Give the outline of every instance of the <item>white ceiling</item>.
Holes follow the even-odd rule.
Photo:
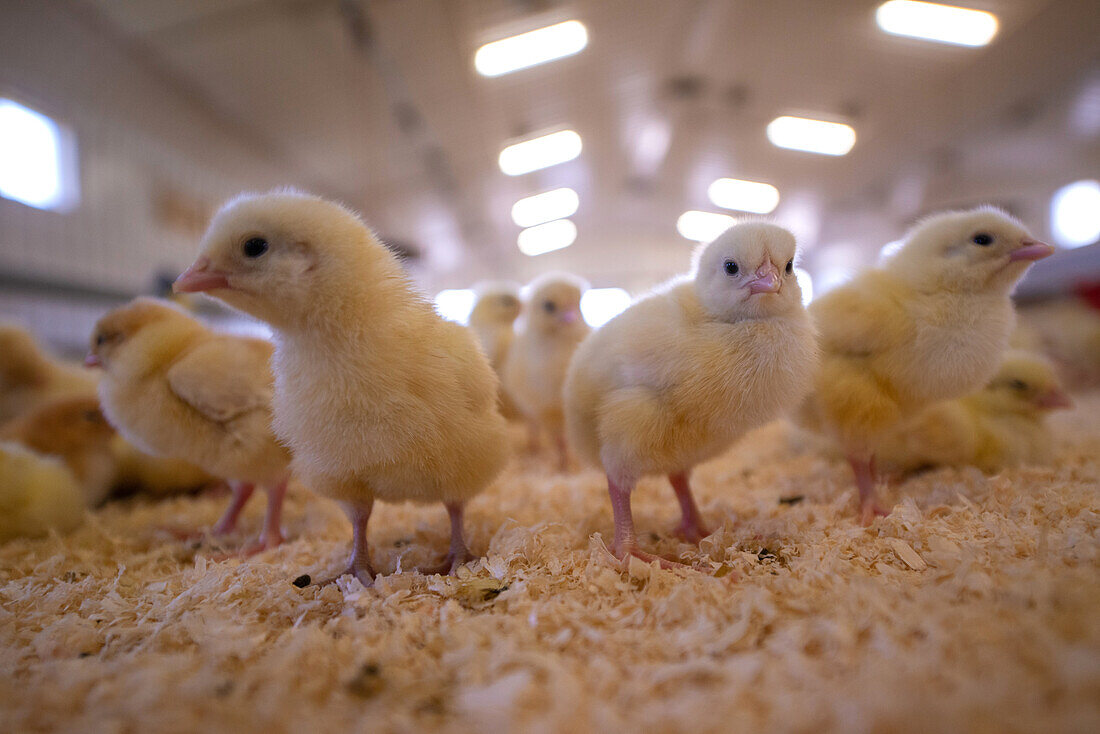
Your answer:
[[[819,266],[836,246],[870,256],[917,215],[931,208],[991,200],[1012,206],[1040,232],[1045,228],[1045,199],[1057,185],[1100,171],[1100,6],[1096,0],[967,0],[964,4],[996,12],[1002,28],[992,45],[977,50],[887,36],[874,25],[875,0],[363,0],[87,0],[118,32],[174,71],[190,93],[263,143],[287,167],[287,175],[358,207],[385,237],[410,243],[424,251],[423,275],[431,286],[460,286],[487,276],[526,278],[547,268],[576,270],[594,282],[638,289],[686,266],[690,245],[675,233],[675,218],[687,208],[715,210],[704,193],[711,180],[724,175],[773,183],[784,197],[775,217],[792,225]],[[571,17],[587,25],[590,46],[573,57],[495,79],[480,78],[473,70],[472,55],[481,43]],[[518,198],[564,184],[580,192],[577,244],[559,252],[530,259],[517,252],[509,208]],[[835,158],[777,149],[764,136],[766,122],[788,112],[849,121],[860,136],[850,156]],[[576,161],[511,179],[497,169],[496,156],[509,139],[562,125],[580,132],[585,150]],[[668,153],[653,160],[654,146],[645,146],[646,131],[665,127],[671,134]]]

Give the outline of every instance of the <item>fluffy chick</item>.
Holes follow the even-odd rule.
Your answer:
[[[39,537],[52,531],[66,532],[80,525],[83,521],[85,510],[84,498],[77,481],[70,470],[58,458],[40,455],[15,442],[0,442],[0,542],[19,537]]]
[[[231,532],[256,483],[265,487],[268,494],[268,507],[260,542],[249,551],[273,547],[281,542],[281,512],[289,471],[289,454],[276,440],[271,430],[272,375],[269,364],[273,346],[267,341],[215,333],[173,304],[150,298],[140,298],[100,318],[92,337],[88,363],[105,369],[98,389],[102,407],[109,420],[129,442],[145,453],[187,461],[214,475],[230,480],[235,492],[232,503],[213,531],[218,534]]]
[[[496,374],[500,376],[515,335],[514,325],[522,310],[518,286],[505,282],[482,283],[474,287],[477,298],[469,318],[469,325]],[[500,409],[506,418],[515,419],[520,417],[519,409],[502,388],[499,393]]]
[[[938,214],[921,222],[906,237],[900,250],[878,267],[864,271],[848,283],[815,300],[809,308],[819,331],[823,357],[815,379],[813,394],[801,413],[805,426],[818,428],[838,441],[852,467],[859,492],[862,522],[869,525],[876,514],[888,514],[877,499],[874,457],[880,441],[902,419],[934,401],[961,396],[978,389],[994,376],[1016,321],[1009,293],[1031,263],[1054,252],[1052,246],[1036,241],[1020,223],[993,207],[970,211]]]
[[[667,474],[681,506],[680,535],[695,542],[708,533],[690,491],[689,474],[694,466],[720,454],[747,431],[798,405],[809,388],[816,357],[814,334],[793,269],[795,238],[783,228],[763,222],[746,222],[730,228],[701,251],[693,279],[679,280],[638,302],[591,334],[576,352],[564,386],[566,420],[571,444],[587,462],[604,466],[615,520],[614,554],[624,561],[629,555],[673,565],[638,549],[630,506],[630,494],[640,476]]]
[[[111,446],[116,433],[100,411],[98,400],[93,396],[60,399],[37,408],[7,424],[0,431],[0,440],[16,442],[41,455],[53,456],[62,460],[76,478],[87,506],[95,507],[107,498],[115,484],[116,466]]]
[[[96,377],[94,373],[81,367],[60,362],[47,355],[39,346],[31,334],[19,327],[9,324],[0,324],[0,423],[10,420],[36,407],[61,397],[96,394]]]
[[[414,287],[398,261],[356,215],[341,206],[310,195],[284,192],[242,196],[226,204],[214,217],[202,243],[202,255],[175,284],[180,291],[203,291],[268,323],[275,330],[275,431],[294,453],[294,469],[313,489],[344,504],[354,528],[353,550],[348,570],[366,585],[374,579],[367,546],[367,526],[374,500],[443,502],[451,518],[451,547],[441,571],[453,572],[469,557],[463,534],[463,505],[493,481],[507,461],[506,424],[497,407],[497,378],[468,328],[442,319]]]
[[[537,449],[540,432],[548,433],[558,451],[559,467],[564,471],[569,465],[569,454],[565,434],[562,388],[570,361],[578,346],[590,331],[580,312],[580,299],[587,286],[582,280],[568,274],[552,273],[537,278],[528,285],[525,312],[503,370],[502,379],[505,391],[513,400],[528,422],[530,449]]]
[[[140,451],[120,436],[116,436],[111,446],[116,466],[116,488],[121,492],[142,494],[154,497],[163,497],[192,491],[216,483],[217,479],[207,472],[192,464],[182,460],[150,455]]]
[[[1020,464],[1048,464],[1053,454],[1053,440],[1044,419],[1050,410],[1072,407],[1072,403],[1059,384],[1054,368],[1045,358],[1027,352],[1008,351],[996,376],[980,391],[959,399],[940,402],[928,407],[890,433],[882,443],[877,456],[883,468],[901,472],[908,472],[927,467],[945,465],[972,465],[989,474]]]

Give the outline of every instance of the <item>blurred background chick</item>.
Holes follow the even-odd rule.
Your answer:
[[[519,285],[507,282],[489,282],[475,285],[473,289],[476,299],[469,317],[469,326],[474,332],[482,349],[499,378],[515,336],[514,325],[522,310]],[[520,418],[521,414],[513,401],[501,386],[500,393],[501,411],[505,418],[512,420]]]

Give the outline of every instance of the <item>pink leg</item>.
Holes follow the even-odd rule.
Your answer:
[[[230,483],[233,495],[231,503],[219,521],[213,527],[211,532],[215,535],[221,535],[233,532],[235,528],[240,515],[254,491],[253,483],[234,481]]]
[[[526,451],[531,454],[537,454],[540,449],[540,428],[538,422],[530,418],[526,418],[527,434],[527,438]]]
[[[676,534],[687,542],[697,543],[703,538],[710,534],[695,502],[690,486],[688,471],[674,474],[670,474],[669,479],[681,508],[682,519],[676,530]]]
[[[321,586],[329,584],[346,574],[350,574],[358,578],[363,585],[368,587],[372,585],[375,573],[370,561],[367,537],[367,528],[373,505],[373,500],[361,505],[349,505],[345,508],[352,523],[353,533],[352,554],[347,568],[336,576],[315,582],[314,585]]]
[[[611,548],[612,553],[625,564],[629,556],[634,556],[646,563],[657,561],[662,568],[669,569],[679,568],[686,569],[690,567],[640,550],[637,543],[630,502],[630,494],[634,486],[620,486],[608,475],[608,490],[612,505],[615,529],[615,536]]]
[[[281,528],[283,504],[287,488],[287,482],[283,481],[278,484],[267,488],[267,509],[263,527],[259,540],[242,550],[242,555],[249,556],[279,546],[284,540]]]
[[[565,473],[569,471],[571,467],[571,459],[568,444],[564,432],[557,432],[554,437],[559,460],[559,471]]]
[[[454,575],[459,567],[469,560],[470,555],[464,540],[464,508],[462,504],[452,503],[444,503],[449,515],[451,528],[451,540],[448,554],[443,562],[437,566],[417,570],[426,575]]]
[[[889,510],[884,508],[880,503],[877,494],[873,457],[867,458],[849,456],[848,460],[853,470],[860,497],[860,517],[862,525],[868,526],[873,522],[875,515],[884,516],[889,515]]]

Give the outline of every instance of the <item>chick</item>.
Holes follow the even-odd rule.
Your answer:
[[[94,373],[78,366],[59,362],[46,355],[28,332],[11,324],[0,324],[0,424],[10,420],[27,411],[57,398],[78,395],[96,395],[96,377]]]
[[[443,320],[413,286],[398,261],[357,216],[341,206],[310,195],[282,191],[263,195],[244,195],[228,203],[215,215],[203,240],[201,257],[176,282],[177,291],[203,291],[270,324],[275,334],[274,430],[294,453],[294,469],[315,490],[344,504],[354,529],[353,549],[348,571],[366,585],[374,580],[365,533],[375,498],[385,501],[443,502],[451,520],[451,549],[440,570],[453,573],[468,557],[463,531],[464,504],[493,481],[507,461],[506,424],[497,407],[498,380],[467,327]]]
[[[128,441],[143,452],[192,462],[211,474],[231,480],[234,492],[232,503],[213,530],[217,534],[231,532],[256,483],[265,487],[268,494],[268,508],[260,541],[246,552],[272,547],[282,542],[281,512],[289,471],[289,454],[275,439],[271,429],[272,374],[269,365],[272,345],[263,340],[214,333],[178,307],[152,298],[140,298],[103,316],[95,327],[87,363],[105,369],[99,388],[102,407],[109,420]]]
[[[72,472],[57,458],[40,455],[17,443],[0,442],[0,543],[18,537],[36,537],[45,535],[51,530],[66,532],[80,525],[83,521],[85,510],[84,496]]]
[[[636,303],[590,335],[575,353],[564,387],[566,423],[572,445],[586,461],[605,468],[616,528],[612,551],[623,561],[629,556],[674,565],[638,549],[629,497],[639,477],[651,474],[667,474],[683,512],[678,534],[693,542],[708,534],[689,486],[690,469],[728,449],[743,433],[798,405],[808,390],[816,359],[814,332],[793,269],[796,246],[794,236],[776,225],[746,221],[729,229],[701,251],[693,279],[681,279]]]
[[[111,446],[116,466],[116,489],[121,492],[138,493],[154,497],[163,497],[192,491],[218,482],[216,478],[194,465],[182,460],[149,455],[140,451],[120,436],[116,436]]]
[[[500,376],[515,335],[514,324],[522,309],[518,287],[508,282],[481,283],[474,288],[477,298],[469,318],[469,325],[496,374]],[[508,420],[521,417],[520,411],[502,388],[498,397],[502,413]]]
[[[823,357],[815,379],[814,392],[801,413],[807,427],[816,427],[839,442],[852,467],[859,492],[862,523],[870,524],[876,514],[888,514],[877,499],[874,457],[881,438],[905,417],[934,401],[961,396],[978,389],[994,375],[1014,327],[1015,317],[1009,293],[1031,263],[1054,252],[1050,245],[1036,241],[1021,224],[997,209],[983,207],[972,211],[943,213],[924,220],[909,233],[899,251],[878,267],[864,271],[848,283],[815,300],[809,308],[819,331]]]
[[[882,442],[878,454],[879,462],[884,468],[907,472],[926,467],[944,465],[973,465],[987,473],[1022,464],[1041,464],[1049,462],[1053,454],[1053,440],[1043,419],[1050,410],[1072,407],[1072,403],[1059,384],[1053,366],[1045,359],[1037,355],[1019,351],[1008,351],[996,376],[979,391],[959,399],[940,402],[928,407],[890,433]]]
[[[558,454],[560,469],[565,470],[569,463],[569,453],[565,435],[562,388],[570,361],[577,347],[590,331],[580,312],[580,299],[588,284],[571,275],[555,273],[542,276],[529,284],[526,311],[504,366],[502,378],[505,391],[513,400],[528,422],[530,450],[537,449],[540,431],[547,433],[553,441]]]
[[[0,431],[0,440],[16,442],[41,455],[53,456],[63,461],[78,482],[87,506],[95,507],[107,498],[115,484],[116,464],[111,450],[115,432],[100,411],[98,400],[94,396],[63,398],[35,409],[6,424]]]

